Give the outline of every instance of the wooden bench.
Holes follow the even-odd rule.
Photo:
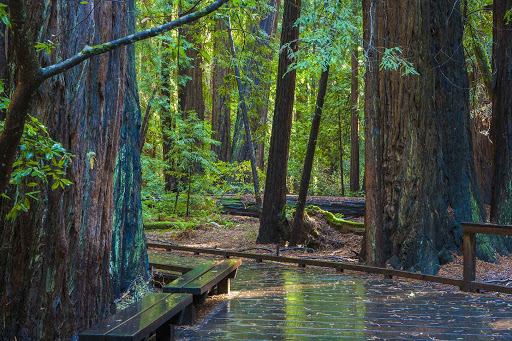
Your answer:
[[[228,294],[230,290],[230,280],[236,276],[237,269],[241,264],[241,259],[228,259],[219,263],[207,262],[196,267],[179,278],[168,284],[163,287],[163,291],[169,293],[184,293],[193,294],[195,305],[203,303],[209,294]]]
[[[153,293],[145,296],[139,301],[133,304],[90,329],[79,334],[79,341],[100,340],[128,340],[132,341],[143,340],[156,333],[156,340],[174,340],[174,325],[182,322],[181,320],[187,318],[186,316],[193,302],[192,295],[188,294]]]

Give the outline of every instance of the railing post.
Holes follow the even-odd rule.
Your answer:
[[[475,281],[476,277],[476,242],[475,233],[464,231],[463,234],[463,274],[464,286],[461,290],[467,291],[471,291],[471,282]]]

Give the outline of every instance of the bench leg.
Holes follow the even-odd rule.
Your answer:
[[[192,325],[196,318],[196,307],[192,304],[191,304],[185,308],[180,314],[178,317],[177,322],[178,325]]]
[[[174,325],[170,324],[165,324],[163,325],[157,329],[156,334],[156,341],[164,341],[175,340],[175,330]]]
[[[208,292],[205,293],[200,295],[194,295],[193,297],[194,303],[195,305],[199,305],[204,304],[208,296]]]
[[[217,286],[217,294],[229,294],[230,290],[230,278],[226,278],[220,282]]]

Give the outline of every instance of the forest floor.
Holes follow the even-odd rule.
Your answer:
[[[222,216],[222,220],[228,224],[223,225],[213,222],[199,226],[194,229],[189,229],[181,231],[165,230],[147,230],[146,234],[148,241],[169,242],[181,245],[205,248],[216,248],[246,252],[257,253],[276,254],[276,248],[275,244],[256,244],[259,225],[258,218],[239,216]],[[319,249],[297,249],[281,247],[280,254],[284,256],[301,257],[348,262],[359,262],[359,255],[362,236],[350,233],[342,233],[327,226],[321,226],[325,242]],[[477,260],[477,280],[494,284],[512,286],[512,256],[501,256],[496,263],[490,263]],[[461,255],[453,255],[453,261],[441,267],[438,275],[453,278],[462,278],[463,268]]]
[[[258,234],[259,222],[257,218],[241,216],[223,216],[223,220],[228,221],[230,227],[226,227],[215,223],[204,224],[194,229],[189,229],[179,232],[170,230],[164,231],[160,231],[156,230],[146,231],[146,235],[149,241],[172,242],[182,245],[206,248],[217,248],[231,250],[253,252],[275,253],[277,247],[273,244],[257,244],[256,239]],[[327,258],[348,261],[357,262],[362,236],[351,234],[343,234],[333,229],[323,226],[322,231],[327,240],[320,249],[288,249],[284,247],[285,251],[281,251],[281,255],[292,256],[302,256]]]

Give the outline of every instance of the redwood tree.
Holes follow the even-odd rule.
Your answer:
[[[126,48],[127,58],[124,80],[125,78],[124,106],[121,116],[121,124],[119,136],[119,147],[117,153],[117,159],[114,177],[114,191],[112,237],[111,266],[114,293],[116,297],[130,288],[133,283],[148,280],[149,268],[142,218],[141,188],[142,180],[141,161],[140,157],[141,149],[141,113],[136,76],[135,53],[135,46],[131,45]],[[129,33],[134,33],[136,16],[135,0],[127,0],[126,4],[127,8],[127,28]]]
[[[384,265],[385,261],[396,267],[435,274],[440,263],[447,261],[449,250],[455,250],[460,244],[460,222],[472,220],[472,213],[481,214],[478,209],[472,210],[472,202],[479,204],[478,187],[474,183],[469,125],[468,84],[462,40],[463,29],[459,2],[455,0],[443,1],[414,1],[400,0],[389,2],[365,0],[365,33],[367,61],[366,90],[366,189],[367,195],[366,232],[366,255],[370,264]],[[385,48],[404,47],[403,55],[395,51],[394,58],[400,61],[403,71],[409,61],[419,74],[408,76],[396,71],[379,70]]]
[[[225,161],[229,161],[231,153],[231,146],[230,142],[231,132],[230,89],[228,80],[229,70],[224,59],[226,58],[226,53],[230,48],[229,40],[226,32],[227,28],[225,21],[219,17],[216,21],[214,36],[214,54],[212,70],[212,127],[213,139],[219,141],[220,145],[213,145],[212,148],[219,160]]]
[[[491,138],[495,147],[495,163],[491,207],[491,221],[502,224],[512,224],[512,98],[510,91],[512,84],[512,23],[506,19],[506,11],[512,11],[512,0],[494,0],[494,36],[493,59],[495,78],[495,84],[493,102],[493,116],[491,128]]]
[[[358,49],[359,47],[357,35],[354,35],[354,39],[351,60],[351,95],[350,99],[351,111],[351,146],[350,169],[350,188],[351,192],[358,192],[360,188],[360,183],[359,171],[360,173],[359,158],[359,59],[359,54]],[[355,18],[357,17],[359,4],[358,0],[352,0],[352,12]]]
[[[288,70],[293,61],[289,49],[296,53],[298,48],[299,28],[295,23],[300,15],[301,0],[284,0],[284,8],[281,37],[281,46],[286,46],[280,50],[278,68],[275,105],[269,153],[262,213],[260,219],[260,227],[257,241],[263,243],[287,241],[289,237],[289,229],[284,210],[286,202],[286,181],[288,165],[289,148],[293,111],[296,76],[295,70]]]
[[[30,111],[46,125],[51,136],[75,155],[67,175],[74,184],[67,189],[52,191],[48,188],[42,189],[39,203],[12,223],[2,220],[0,224],[1,242],[0,271],[3,275],[0,284],[2,310],[0,319],[6,324],[1,336],[7,339],[68,339],[81,327],[87,326],[109,314],[113,295],[110,271],[110,255],[112,239],[113,199],[113,177],[119,140],[121,120],[125,105],[127,52],[123,48],[96,58],[44,83],[34,100]],[[41,61],[43,65],[73,55],[86,45],[95,44],[123,36],[127,33],[127,9],[125,3],[115,2],[80,4],[76,2],[53,2],[46,11],[35,2],[26,2],[28,18],[33,30],[43,28],[43,40],[59,38],[51,57],[45,55]],[[76,28],[76,23],[85,17],[89,18]]]
[[[38,204],[12,222],[3,219],[10,203],[4,199],[1,203],[0,236],[0,301],[1,339],[70,339],[79,329],[90,325],[108,314],[112,303],[111,259],[113,199],[113,178],[123,114],[130,115],[125,103],[136,97],[126,93],[135,86],[126,76],[130,73],[127,63],[131,55],[121,47],[161,33],[210,13],[226,1],[219,1],[191,15],[153,29],[125,36],[134,27],[128,16],[134,14],[132,1],[91,3],[65,2],[51,2],[42,7],[39,2],[8,1],[12,24],[9,42],[10,59],[14,93],[5,120],[5,127],[0,137],[0,193],[4,191],[28,112],[37,117],[46,125],[51,136],[74,154],[73,163],[68,167],[67,177],[74,183],[68,189],[52,191],[48,186],[42,187]],[[55,47],[50,54],[37,55],[34,48],[36,40],[35,32],[39,33],[37,40],[54,39]],[[136,157],[128,162],[133,163],[133,170],[120,170],[122,174],[136,173]],[[45,79],[45,87],[38,88]]]
[[[202,44],[199,40],[201,36],[200,26],[196,25],[191,25],[187,27],[179,29],[180,48],[185,48],[186,60],[180,58],[178,62],[178,80],[180,85],[178,89],[178,99],[180,111],[186,116],[189,112],[195,112],[198,118],[202,120],[205,118],[205,104],[203,92],[203,82],[202,59],[200,52]]]

